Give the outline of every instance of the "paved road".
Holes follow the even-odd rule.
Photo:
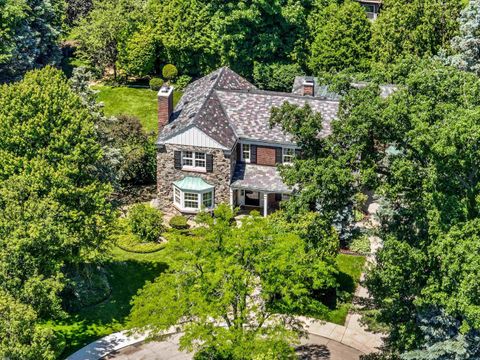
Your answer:
[[[125,348],[116,353],[104,359],[114,360],[192,360],[191,354],[179,351],[177,346],[180,335],[174,335],[169,340],[162,342],[154,342],[142,343]],[[361,352],[338,342],[315,335],[310,335],[310,338],[302,340],[302,345],[297,348],[297,352],[300,360],[358,360]]]

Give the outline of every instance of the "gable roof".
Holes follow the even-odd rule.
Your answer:
[[[224,67],[190,84],[186,89],[181,99],[175,108],[169,123],[160,132],[157,143],[162,144],[170,138],[190,127],[194,126],[202,130],[205,134],[224,146],[231,149],[239,138],[277,143],[292,143],[291,136],[283,132],[278,126],[270,128],[269,123],[271,107],[281,106],[285,101],[301,106],[308,104],[316,111],[320,112],[324,119],[323,129],[320,135],[325,136],[331,132],[330,123],[336,116],[338,109],[338,101],[315,97],[306,97],[295,94],[265,91],[259,90],[245,79],[228,68]]]

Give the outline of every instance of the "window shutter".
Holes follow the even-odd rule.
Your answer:
[[[206,168],[207,172],[213,172],[213,155],[211,154],[206,154]]]
[[[181,151],[174,151],[174,168],[177,169],[181,169],[182,167],[182,160]]]
[[[275,162],[277,163],[275,164],[281,164],[283,163],[283,159],[282,148],[277,147],[276,149],[275,147],[276,152],[275,156],[276,156]]]
[[[251,145],[250,150],[250,163],[255,164],[257,163],[257,146],[255,145]]]

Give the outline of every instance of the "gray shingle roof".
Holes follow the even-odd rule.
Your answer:
[[[233,176],[231,186],[232,188],[281,193],[290,193],[293,191],[284,184],[280,175],[276,167],[268,166],[264,166],[253,164],[238,163]]]
[[[232,148],[238,138],[277,143],[292,143],[291,136],[282,132],[279,127],[270,128],[269,123],[271,108],[280,106],[286,101],[301,106],[309,104],[313,110],[321,113],[324,119],[323,129],[320,135],[325,136],[331,133],[330,123],[336,117],[338,110],[338,101],[330,100],[314,97],[306,97],[295,94],[264,91],[259,90],[253,85],[230,69],[224,67],[194,82],[187,87],[184,94],[174,110],[169,124],[164,127],[158,138],[158,143],[161,144],[169,138],[191,126],[196,126],[212,138],[227,148]]]
[[[325,98],[331,100],[340,100],[341,96],[338,94],[329,90],[329,85],[321,85],[319,79],[315,77],[314,79],[315,83],[314,91],[315,97]],[[302,76],[297,76],[294,81],[294,84],[292,90],[292,94],[303,95],[303,86],[304,80],[308,77]],[[390,95],[398,89],[396,85],[388,84],[380,85],[381,96],[384,98],[388,97]],[[350,85],[356,88],[361,88],[365,87],[369,84],[365,82],[357,82]]]

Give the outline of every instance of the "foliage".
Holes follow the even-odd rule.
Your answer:
[[[58,43],[61,33],[64,10],[64,0],[52,0],[47,2],[36,0],[1,0],[0,5],[0,82],[19,79],[28,70],[59,62],[60,54]]]
[[[204,226],[198,230],[199,237],[180,236],[169,243],[167,250],[172,260],[168,272],[146,286],[134,299],[130,325],[134,328],[145,327],[153,331],[152,335],[175,324],[182,318],[184,334],[180,341],[182,349],[197,351],[205,347],[212,347],[220,351],[227,351],[235,359],[249,359],[268,354],[274,357],[291,353],[290,343],[294,342],[299,328],[291,314],[300,312],[307,313],[323,313],[325,305],[312,297],[310,291],[314,288],[318,293],[335,285],[335,266],[305,252],[302,240],[294,234],[275,231],[268,221],[257,214],[244,219],[239,228],[232,220],[234,215],[228,205],[221,205],[215,211],[215,219],[206,213],[200,214],[197,221]]]
[[[161,87],[162,87],[164,83],[163,79],[154,77],[155,78],[150,79],[149,83],[150,89],[155,91],[159,91]]]
[[[165,248],[166,244],[157,242],[148,242],[142,241],[139,237],[135,235],[130,233],[121,234],[116,237],[116,245],[121,249],[125,251],[134,253],[143,254],[153,253]]]
[[[447,1],[439,0],[426,1],[420,0],[383,0],[381,16],[373,23],[372,41],[371,46],[373,53],[373,59],[387,68],[390,63],[395,63],[407,55],[412,55],[420,57],[436,55],[441,48],[447,46],[449,42],[456,33],[458,28],[457,19],[462,8],[462,0],[451,0]]]
[[[173,81],[177,76],[178,75],[178,71],[176,67],[175,66],[171,64],[168,64],[164,66],[162,70],[162,75],[165,79],[169,81]]]
[[[140,77],[144,77],[154,72],[156,64],[157,43],[152,35],[152,29],[148,27],[142,27],[131,35],[125,40],[125,43],[118,47],[119,55],[119,65],[125,72],[127,76],[131,75]]]
[[[135,204],[129,209],[128,216],[128,222],[132,233],[136,235],[144,242],[158,242],[161,234],[164,230],[163,219],[163,213],[147,204]]]
[[[169,224],[172,228],[179,230],[187,229],[190,227],[187,221],[187,218],[181,215],[177,215],[175,216],[174,216],[170,219]]]
[[[192,79],[190,76],[186,75],[181,75],[176,79],[175,84],[174,86],[177,91],[184,91],[189,84],[191,83]]]
[[[93,6],[93,0],[67,0],[66,3],[67,6],[66,11],[66,17],[65,21],[68,25],[72,26],[78,21],[88,15],[88,13],[92,10]]]
[[[340,71],[346,69],[364,70],[367,69],[370,56],[370,48],[371,24],[366,15],[365,10],[358,2],[348,0],[340,5],[333,3],[323,9],[323,20],[317,27],[310,49],[308,63],[309,69],[315,73],[334,71]]]
[[[40,359],[52,360],[56,359],[55,352],[55,337],[52,330],[38,327],[37,322],[38,322],[37,315],[31,306],[19,302],[12,296],[0,289],[0,322],[0,358],[16,360],[31,360]]]
[[[289,64],[277,63],[267,64],[255,62],[253,70],[253,78],[256,85],[261,89],[274,90],[279,91],[290,92],[296,76],[303,75],[303,72],[301,68],[298,64]]]
[[[445,63],[449,64],[465,71],[471,71],[480,76],[480,24],[479,20],[480,10],[480,2],[477,0],[470,0],[467,7],[461,11],[459,22],[460,22],[460,34],[451,40],[451,50],[454,54],[450,56],[443,55]]]
[[[368,235],[364,234],[361,235],[353,238],[351,242],[348,247],[352,251],[361,254],[370,254],[371,252],[371,246],[370,241]]]
[[[133,116],[121,115],[111,122],[108,129],[112,140],[113,146],[118,149],[122,157],[121,163],[118,168],[118,180],[122,185],[129,184],[151,184],[155,182],[156,176],[156,148],[152,139],[147,135],[140,122],[137,118]]]

